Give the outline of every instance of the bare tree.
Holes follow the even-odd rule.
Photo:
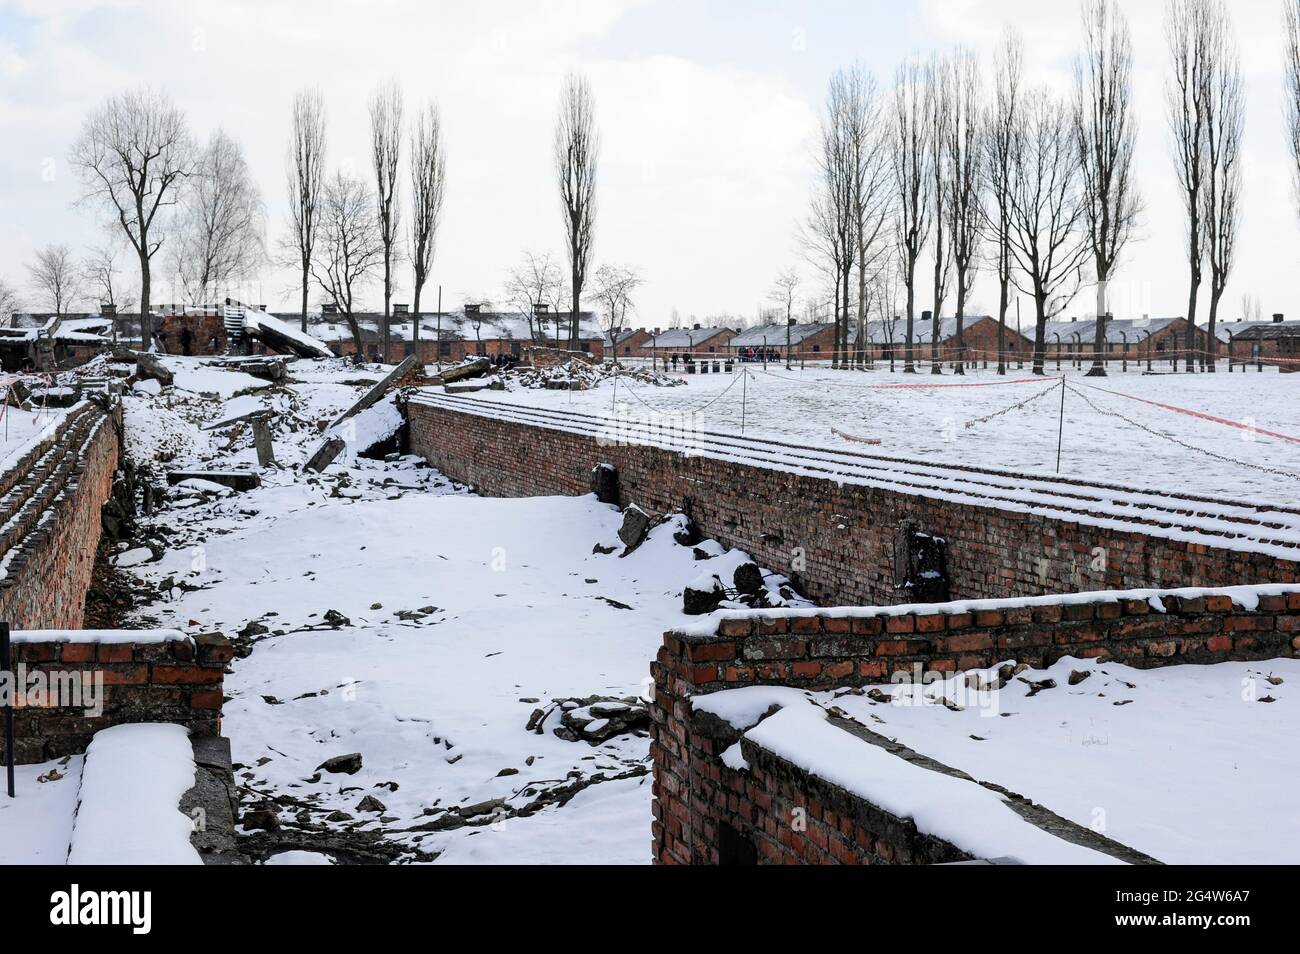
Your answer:
[[[566,288],[563,271],[550,252],[540,254],[529,251],[525,253],[523,262],[512,270],[507,276],[506,287],[507,296],[521,312],[528,316],[530,331],[536,340],[544,340],[546,329],[539,324],[534,326],[537,306],[544,305],[555,323],[555,343],[559,346],[561,304],[565,298]]]
[[[1166,86],[1167,111],[1171,134],[1174,164],[1188,223],[1186,252],[1190,271],[1187,316],[1189,339],[1186,354],[1186,371],[1195,370],[1192,339],[1196,325],[1198,291],[1203,277],[1205,226],[1203,219],[1204,202],[1205,152],[1209,106],[1206,100],[1211,86],[1208,78],[1212,69],[1214,21],[1222,15],[1217,0],[1169,0],[1165,25],[1171,71]]]
[[[906,311],[904,373],[915,373],[914,358],[915,275],[917,261],[928,236],[931,215],[929,126],[926,120],[926,106],[922,67],[913,60],[899,66],[894,93],[892,166],[898,201],[898,212],[896,220],[896,241],[906,295]]]
[[[929,149],[928,169],[934,214],[933,219],[934,247],[933,302],[931,337],[931,374],[940,374],[942,369],[939,359],[941,317],[952,265],[952,247],[945,243],[951,210],[952,196],[950,174],[949,138],[947,134],[953,108],[952,72],[943,58],[934,55],[926,66],[924,88],[925,121],[928,127],[927,142]]]
[[[417,114],[410,133],[411,153],[412,216],[410,240],[414,275],[413,308],[414,314],[413,341],[419,340],[422,289],[429,275],[433,261],[445,187],[445,150],[442,143],[440,115],[437,104],[430,102]]]
[[[17,292],[4,278],[0,276],[0,325],[11,326],[14,314],[22,307],[20,298]]]
[[[1096,317],[1093,361],[1087,376],[1106,376],[1104,356],[1108,310],[1107,287],[1121,253],[1132,236],[1140,214],[1140,199],[1132,176],[1136,129],[1131,106],[1133,52],[1128,24],[1114,0],[1083,0],[1082,11],[1085,50],[1075,63],[1074,125],[1083,183],[1085,221],[1096,280]]]
[[[1292,163],[1293,187],[1298,202],[1300,202],[1300,0],[1283,0],[1285,40],[1284,75],[1284,106],[1287,124],[1288,142]]]
[[[892,240],[889,227],[893,212],[893,173],[890,160],[891,139],[888,120],[875,79],[859,67],[854,70],[851,122],[852,170],[851,207],[853,216],[854,265],[857,273],[857,357],[861,359],[863,352],[861,344],[865,337],[868,314],[876,276],[890,255]],[[840,347],[847,355],[849,343],[847,319],[843,325]]]
[[[170,260],[187,298],[194,303],[216,300],[222,288],[256,273],[265,260],[265,212],[261,197],[239,144],[221,130],[217,130],[199,155],[193,175],[184,190],[176,231],[177,238],[170,248]]]
[[[1259,297],[1248,292],[1244,292],[1240,299],[1241,320],[1246,321],[1258,321],[1262,319],[1262,306]]]
[[[388,362],[389,330],[393,282],[392,277],[393,258],[400,233],[399,173],[404,103],[402,93],[396,82],[391,80],[380,85],[372,96],[369,109],[371,128],[371,154],[376,183],[377,218],[383,250],[383,312],[381,322],[382,361]]]
[[[983,170],[988,201],[984,208],[986,231],[993,243],[995,267],[999,289],[998,322],[998,374],[1006,374],[1006,320],[1014,259],[1011,249],[1012,214],[1011,205],[1015,167],[1015,152],[1020,119],[1023,51],[1019,37],[1013,32],[1008,31],[995,58],[993,98],[985,117],[984,157]]]
[[[958,49],[947,62],[950,108],[945,133],[947,146],[950,240],[956,286],[956,373],[965,374],[964,315],[978,260],[983,224],[983,130],[981,114],[982,89],[977,58],[969,50]]]
[[[1013,141],[1012,168],[1010,248],[1019,270],[1013,274],[1019,288],[1034,299],[1036,320],[1033,373],[1044,374],[1045,321],[1061,311],[1078,291],[1081,266],[1088,252],[1079,163],[1070,108],[1044,88],[1031,89],[1022,104],[1020,121]]]
[[[149,349],[153,341],[150,317],[151,262],[166,237],[159,214],[176,203],[180,186],[193,169],[193,148],[184,115],[166,94],[146,88],[113,95],[87,117],[72,149],[71,163],[79,172],[87,189],[82,199],[101,205],[121,228],[139,260],[141,275],[140,297],[142,348]]]
[[[89,249],[84,260],[83,282],[101,304],[111,305],[119,312],[127,310],[134,304],[133,292],[125,289],[119,278],[121,269],[118,264],[119,249],[115,243],[107,242]]]
[[[1204,73],[1208,88],[1204,100],[1207,109],[1204,150],[1205,169],[1202,218],[1205,228],[1205,242],[1210,272],[1210,301],[1202,364],[1206,371],[1215,371],[1216,326],[1218,307],[1232,269],[1238,232],[1241,185],[1241,148],[1245,122],[1245,95],[1238,54],[1226,8],[1218,5],[1216,13],[1209,18],[1209,48],[1211,52],[1209,67]],[[1189,328],[1189,347],[1193,347],[1197,329],[1192,324]]]
[[[778,275],[769,296],[769,300],[779,304],[784,310],[785,315],[786,333],[785,363],[788,370],[791,366],[791,351],[790,328],[793,323],[793,310],[801,280],[800,276],[794,268],[790,268]]]
[[[595,126],[594,99],[586,78],[572,72],[565,80],[554,137],[554,158],[565,223],[570,276],[571,307],[569,336],[570,348],[578,349],[580,302],[586,280],[594,242],[595,189],[599,150],[599,137]]]
[[[33,263],[28,266],[31,285],[42,303],[48,305],[57,317],[62,317],[72,302],[82,297],[84,273],[67,245],[49,244],[38,250]]]
[[[632,304],[632,295],[644,282],[634,269],[627,266],[606,264],[599,267],[594,274],[595,295],[606,317],[606,329],[613,340],[626,326],[626,315]]]
[[[818,184],[812,200],[812,210],[806,230],[806,244],[820,259],[833,288],[834,344],[831,357],[833,368],[848,362],[845,353],[850,294],[849,290],[856,249],[855,192],[858,142],[862,136],[863,83],[867,80],[860,69],[837,70],[830,79],[818,146]]]
[[[309,287],[314,251],[320,225],[319,207],[324,178],[324,160],[327,142],[324,100],[319,89],[307,89],[296,94],[293,107],[291,139],[287,159],[287,180],[292,234],[289,241],[301,278],[301,328],[306,333]]]
[[[320,204],[319,239],[311,265],[311,273],[325,297],[343,316],[354,338],[357,362],[362,359],[364,348],[359,324],[355,316],[358,290],[368,282],[382,261],[384,247],[377,218],[375,196],[361,179],[339,172],[323,187]]]

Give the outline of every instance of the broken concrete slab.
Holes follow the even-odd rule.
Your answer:
[[[444,384],[444,391],[447,393],[471,393],[486,390],[493,389],[493,383],[485,380],[476,380],[460,383]]]
[[[486,373],[491,366],[491,362],[486,358],[479,358],[460,365],[442,370],[438,375],[444,385],[450,383],[480,376]]]
[[[142,379],[150,379],[157,380],[162,386],[169,386],[173,384],[174,378],[172,373],[155,354],[144,352],[136,354],[137,376]]]
[[[331,464],[343,451],[347,443],[340,437],[333,436],[326,438],[304,465],[305,469],[319,473]]]
[[[259,466],[263,468],[274,466],[276,462],[274,454],[272,438],[269,423],[265,416],[255,416],[252,420],[252,428],[254,445],[257,456]]]
[[[251,471],[180,470],[167,472],[167,484],[174,486],[187,480],[196,479],[223,485],[239,492],[250,490],[260,486],[260,476]]]
[[[636,549],[644,540],[648,533],[651,523],[651,518],[646,512],[634,504],[628,506],[624,512],[623,521],[618,532],[618,536],[625,546],[624,556]]]
[[[355,403],[332,422],[331,427],[336,426],[343,421],[378,403],[393,386],[410,372],[422,366],[418,355],[408,355]]]
[[[235,827],[238,814],[238,795],[234,780],[229,740],[220,736],[191,735],[191,741],[195,766],[195,784],[182,796],[179,807],[182,813],[195,820],[190,839],[205,865],[232,865],[247,864],[249,859],[240,852]]]

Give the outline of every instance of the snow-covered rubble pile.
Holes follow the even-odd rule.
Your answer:
[[[643,368],[632,368],[617,366],[611,363],[592,365],[576,360],[571,360],[563,364],[545,368],[529,368],[512,371],[505,376],[506,389],[562,389],[587,390],[615,381],[632,386],[676,387],[686,384],[684,379],[673,377]]]

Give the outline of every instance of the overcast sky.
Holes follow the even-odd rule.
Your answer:
[[[395,76],[411,108],[430,97],[442,108],[449,185],[433,275],[425,300],[431,309],[441,284],[445,306],[499,295],[506,273],[529,250],[563,252],[563,232],[549,149],[558,93],[567,70],[586,72],[594,88],[602,140],[595,261],[634,265],[644,277],[633,323],[665,326],[674,307],[699,319],[726,311],[753,318],[780,270],[802,264],[794,232],[808,205],[817,117],[829,73],[858,59],[888,85],[901,58],[963,43],[988,59],[1005,24],[1015,24],[1025,40],[1027,79],[1068,89],[1080,30],[1075,0],[871,0],[867,2],[696,2],[537,0],[447,3],[394,0],[224,0],[133,2],[126,0],[0,0],[0,275],[22,287],[33,249],[53,241],[81,250],[102,238],[102,218],[74,204],[81,188],[66,159],[86,113],[110,93],[145,83],[163,88],[182,106],[197,137],[221,127],[242,143],[265,199],[272,244],[285,234],[284,161],[292,96],[305,84],[322,87],[329,112],[330,165],[345,163],[366,174],[366,102],[376,82]],[[1248,90],[1241,252],[1224,299],[1228,318],[1237,316],[1243,293],[1258,295],[1264,311],[1300,317],[1300,245],[1282,117],[1280,0],[1231,0]],[[1162,0],[1124,2],[1135,35],[1139,178],[1146,208],[1140,241],[1131,246],[1112,290],[1112,309],[1118,316],[1183,315],[1187,296],[1183,217],[1170,162],[1162,93],[1166,61]],[[269,270],[258,284],[235,291],[247,299],[295,310],[294,276]],[[981,281],[969,311],[992,310],[996,292]],[[168,279],[156,269],[154,301],[171,300]],[[1091,312],[1092,296],[1085,290],[1065,314]],[[409,269],[403,267],[396,301],[409,301]]]

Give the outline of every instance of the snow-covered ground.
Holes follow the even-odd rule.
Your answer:
[[[34,445],[53,432],[65,413],[63,409],[49,408],[26,410],[16,407],[0,407],[0,474],[8,470]]]
[[[0,865],[21,864],[60,865],[66,863],[72,837],[84,757],[80,755],[33,765],[15,766],[15,798],[11,799],[0,788]]]
[[[1300,660],[1289,659],[1138,670],[1117,663],[1066,658],[1044,670],[1024,669],[998,689],[998,666],[919,686],[889,685],[811,694],[789,688],[751,687],[704,697],[696,703],[742,726],[754,723],[773,702],[801,711],[809,700],[942,763],[1025,796],[1068,819],[1169,864],[1294,864],[1300,861],[1300,826],[1295,825],[1293,795],[1300,783],[1300,724],[1295,687],[1300,681]],[[839,780],[880,804],[898,797],[885,772],[855,773],[853,766],[820,757],[806,720],[791,719],[753,735],[760,743],[789,752],[816,773]],[[970,840],[988,834],[971,828],[969,790],[944,800],[937,784],[898,806],[916,816],[923,829]],[[1007,853],[1010,845],[980,842],[989,852]],[[1055,686],[1033,690],[1049,679]]]
[[[737,363],[735,374],[681,375],[688,387],[662,387],[606,382],[590,390],[574,392],[525,388],[481,392],[473,398],[623,417],[728,434],[744,435],[932,462],[1000,468],[1055,475],[1058,435],[1061,428],[1060,475],[1230,498],[1293,499],[1300,488],[1300,375],[1255,372],[1206,374],[1117,372],[1102,380],[1068,369],[1062,426],[1060,373],[1049,363],[1047,379],[1014,368],[1004,377],[977,368],[964,376],[891,373],[883,367],[869,372]],[[1222,423],[1137,401],[1132,397],[1172,405],[1232,422]],[[1297,439],[1270,436],[1266,430]]]
[[[253,649],[227,677],[222,731],[230,737],[245,809],[273,802],[287,831],[302,812],[328,834],[295,843],[316,853],[284,852],[276,863],[309,863],[329,854],[330,833],[383,831],[387,841],[451,862],[647,863],[650,859],[648,738],[644,730],[592,745],[555,736],[560,713],[551,713],[540,735],[525,728],[533,712],[560,698],[639,697],[649,684],[649,665],[667,630],[685,623],[681,588],[706,568],[727,578],[745,555],[705,542],[706,561],[673,540],[674,523],[661,524],[626,558],[616,535],[622,514],[590,497],[475,498],[411,457],[383,462],[346,454],[320,477],[296,469],[320,439],[319,421],[332,420],[363,391],[364,377],[300,362],[304,374],[285,391],[207,399],[178,391],[127,397],[127,439],[137,460],[174,455],[167,466],[253,467],[253,450],[238,424],[201,430],[261,406],[274,409],[275,456],[289,467],[264,471],[262,487],[240,494],[180,486],[152,524],[168,530],[160,561],[143,548],[124,550],[119,565],[154,585],[169,581],[175,588],[137,613],[139,624],[247,634]],[[331,774],[321,763],[356,752],[363,762],[356,774]],[[454,805],[474,822],[451,829]],[[358,434],[387,414],[382,403]],[[205,381],[204,392],[230,393]]]

